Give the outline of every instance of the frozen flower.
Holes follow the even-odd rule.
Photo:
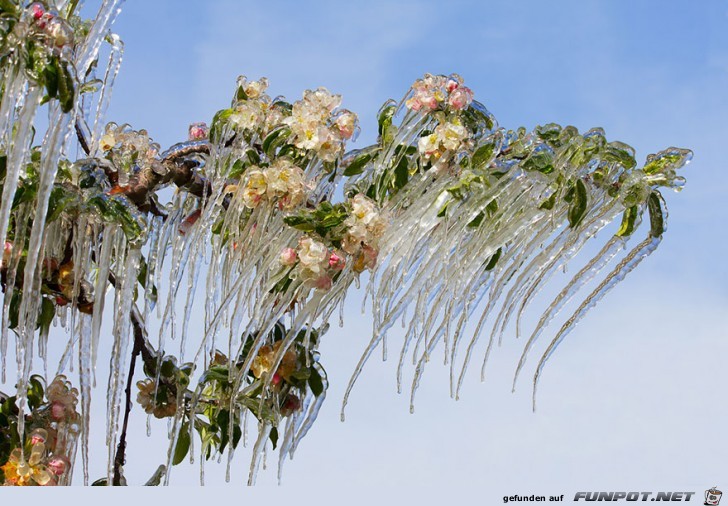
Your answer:
[[[268,345],[261,347],[251,366],[251,370],[254,376],[259,379],[271,371],[272,368],[283,341],[278,341],[272,346]],[[277,370],[275,374],[289,382],[291,377],[297,366],[297,360],[296,353],[289,347],[283,355]]]
[[[306,236],[299,239],[298,254],[302,266],[314,273],[319,273],[322,268],[322,264],[326,264],[329,257],[328,249],[323,243],[316,241],[311,238]]]
[[[243,199],[245,206],[251,209],[257,207],[263,195],[266,195],[267,187],[266,178],[264,172],[255,166],[247,171],[246,178],[245,187],[243,191]]]
[[[49,471],[57,476],[63,475],[70,467],[70,461],[66,457],[62,456],[53,456],[48,460],[47,467]]]
[[[279,207],[285,209],[290,209],[300,204],[305,198],[305,189],[304,174],[302,170],[287,159],[278,159],[269,167],[265,171],[265,176],[267,187],[267,195],[269,199],[279,199]]]
[[[473,98],[473,94],[471,90],[466,87],[460,87],[452,91],[448,99],[448,104],[451,108],[455,110],[459,110],[463,109],[468,106],[472,102]]]
[[[356,194],[351,201],[351,207],[352,215],[356,217],[356,219],[366,224],[368,224],[378,216],[376,205],[373,201],[362,194]]]
[[[230,117],[230,122],[240,128],[247,130],[254,130],[262,124],[265,118],[265,112],[262,105],[256,101],[242,101],[237,104],[233,113]]]
[[[296,251],[292,248],[285,248],[281,253],[279,260],[282,265],[289,266],[296,264],[297,256]]]
[[[257,81],[252,81],[248,83],[243,84],[243,89],[249,100],[250,99],[257,99],[261,97],[267,89],[269,84],[267,78],[264,77]]]
[[[446,150],[455,151],[460,147],[462,143],[468,136],[468,130],[458,122],[446,122],[446,123],[437,127],[435,131],[442,145]]]
[[[376,265],[378,255],[378,251],[374,248],[365,244],[362,247],[353,264],[353,270],[358,273],[362,272],[366,269],[373,269]]]
[[[102,136],[99,142],[99,147],[103,152],[109,151],[116,145],[117,141],[113,132],[114,131],[109,131]]]
[[[325,87],[320,87],[315,90],[306,90],[304,93],[304,100],[315,108],[320,109],[322,113],[330,113],[341,104],[341,95],[337,95],[331,94]]]
[[[67,23],[62,19],[58,17],[54,17],[48,21],[45,27],[45,31],[57,47],[61,47],[65,45],[73,42],[73,31]]]
[[[335,271],[342,271],[345,266],[345,261],[343,257],[335,252],[332,252],[329,258],[329,268]]]
[[[75,388],[71,388],[69,383],[64,375],[60,375],[55,377],[46,390],[46,396],[51,406],[51,418],[57,421],[60,421],[72,417],[76,414],[75,410],[77,402],[78,392]]]
[[[207,139],[209,131],[207,124],[203,122],[198,122],[190,125],[188,131],[189,136],[189,140],[196,140]]]
[[[325,128],[321,128],[319,131],[319,139],[320,143],[317,149],[318,156],[325,162],[333,162],[343,152],[343,144],[340,139],[333,135],[329,129]]]
[[[421,155],[427,160],[431,158],[439,158],[442,154],[440,151],[440,141],[438,135],[434,133],[421,137],[418,142],[418,150]]]
[[[174,416],[177,410],[177,404],[176,399],[169,388],[163,385],[157,386],[155,382],[151,379],[147,379],[136,383],[139,390],[137,401],[147,414],[152,414],[157,418],[161,418]]]
[[[352,137],[356,129],[357,125],[357,115],[349,111],[343,111],[336,119],[334,123],[338,129],[340,136],[344,139],[348,139]]]
[[[347,253],[353,255],[358,253],[362,247],[367,246],[372,247],[376,245],[379,238],[383,234],[386,223],[374,201],[361,194],[357,194],[351,199],[350,204],[351,214],[344,222],[347,229],[342,241],[342,249]]]
[[[34,485],[43,486],[55,484],[50,473],[42,463],[45,452],[45,445],[41,443],[33,446],[31,451],[31,455],[27,461],[23,458],[20,448],[15,448],[11,453],[6,463],[1,468],[5,477],[5,485],[20,486],[30,486]]]

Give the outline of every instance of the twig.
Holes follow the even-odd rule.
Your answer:
[[[114,473],[112,483],[115,487],[122,485],[122,480],[121,469],[125,462],[126,438],[129,417],[132,406],[131,393],[134,372],[137,358],[141,353],[143,346],[140,346],[139,341],[135,339],[131,358],[127,383],[125,390],[125,399],[126,401],[121,435],[119,441],[114,461]]]

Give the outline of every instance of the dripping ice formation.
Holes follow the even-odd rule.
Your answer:
[[[387,101],[378,114],[378,140],[373,145],[346,152],[345,145],[359,133],[356,115],[341,107],[341,97],[321,87],[292,102],[266,95],[268,81],[239,78],[231,105],[215,114],[210,125],[191,124],[188,139],[163,150],[143,131],[104,120],[124,50],[120,39],[109,30],[122,2],[106,0],[91,22],[74,17],[74,1],[53,5],[12,3],[0,75],[5,92],[0,103],[0,155],[3,164],[0,228],[2,243],[2,382],[15,357],[17,432],[22,439],[47,420],[37,397],[37,384],[47,385],[47,409],[57,408],[61,391],[66,411],[51,422],[66,443],[44,457],[75,459],[76,440],[80,441],[84,484],[91,482],[88,465],[91,392],[97,383],[107,386],[105,443],[109,452],[103,482],[121,485],[129,401],[136,401],[149,416],[168,420],[169,448],[151,482],[168,484],[175,464],[199,458],[201,481],[208,458],[226,461],[228,480],[234,453],[252,444],[248,483],[252,485],[269,449],[279,451],[278,476],[316,419],[329,387],[319,346],[332,316],[343,308],[348,290],[369,270],[365,292],[371,303],[373,332],[345,392],[341,416],[367,361],[378,348],[399,347],[396,381],[400,392],[411,360],[410,409],[426,367],[440,346],[449,371],[451,396],[458,398],[471,361],[479,358],[484,379],[490,353],[511,331],[526,338],[514,375],[514,388],[547,326],[591,283],[597,284],[551,338],[535,367],[533,392],[550,356],[587,311],[657,247],[666,229],[667,210],[660,189],[680,189],[685,181],[675,173],[691,159],[691,151],[672,147],[650,156],[640,168],[631,146],[608,140],[599,127],[580,135],[575,127],[548,124],[529,131],[503,129],[458,76],[423,76],[399,102]],[[555,274],[574,261],[581,266],[544,310],[533,329],[523,319],[538,303],[538,295],[561,278]],[[74,391],[48,375],[48,336],[50,325],[64,327],[66,336],[55,372],[79,388]],[[41,73],[30,71],[20,53],[31,39],[45,66]],[[51,117],[47,131],[34,139],[32,126],[41,110]],[[610,236],[593,259],[581,258],[598,237]],[[387,336],[398,321],[404,330],[401,345]],[[98,359],[109,362],[109,378],[96,378]],[[102,336],[103,317],[112,319],[112,336]],[[42,382],[32,375],[40,360],[43,366]],[[204,329],[199,336],[190,330],[193,319]],[[76,146],[84,157],[68,159]],[[58,482],[71,482],[69,470]]]

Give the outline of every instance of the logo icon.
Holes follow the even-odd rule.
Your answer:
[[[709,506],[713,506],[718,505],[722,496],[722,492],[715,487],[713,487],[705,492],[705,500],[704,504]]]

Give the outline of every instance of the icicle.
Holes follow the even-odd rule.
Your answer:
[[[564,305],[577,293],[579,289],[593,279],[616,255],[624,246],[624,240],[618,236],[613,236],[600,252],[579,271],[556,297],[543,314],[525,345],[513,378],[513,388],[515,392],[515,386],[519,375],[525,363],[529,351],[536,340],[546,328],[549,323],[559,312]]]
[[[109,452],[107,467],[107,477],[110,483],[113,476],[113,465],[118,427],[119,411],[126,372],[125,370],[131,326],[131,320],[130,316],[132,311],[134,290],[137,282],[137,276],[141,254],[140,250],[130,247],[123,263],[124,267],[122,272],[117,275],[117,294],[115,302],[115,323],[113,331],[114,341],[110,361],[110,371],[108,385],[109,394],[107,406],[107,429],[106,442]],[[171,473],[168,471],[166,481]]]
[[[258,437],[253,448],[253,454],[249,471],[248,486],[252,486],[255,485],[258,470],[261,460],[261,456],[263,452],[272,427],[269,423],[260,423],[258,430]]]
[[[550,357],[563,339],[585,315],[589,309],[595,306],[603,296],[607,293],[641,262],[645,258],[651,254],[658,246],[661,241],[661,236],[654,237],[650,236],[639,244],[623,258],[615,268],[584,301],[564,324],[546,349],[538,364],[533,380],[533,407],[535,411],[535,404],[537,385],[544,366]]]

